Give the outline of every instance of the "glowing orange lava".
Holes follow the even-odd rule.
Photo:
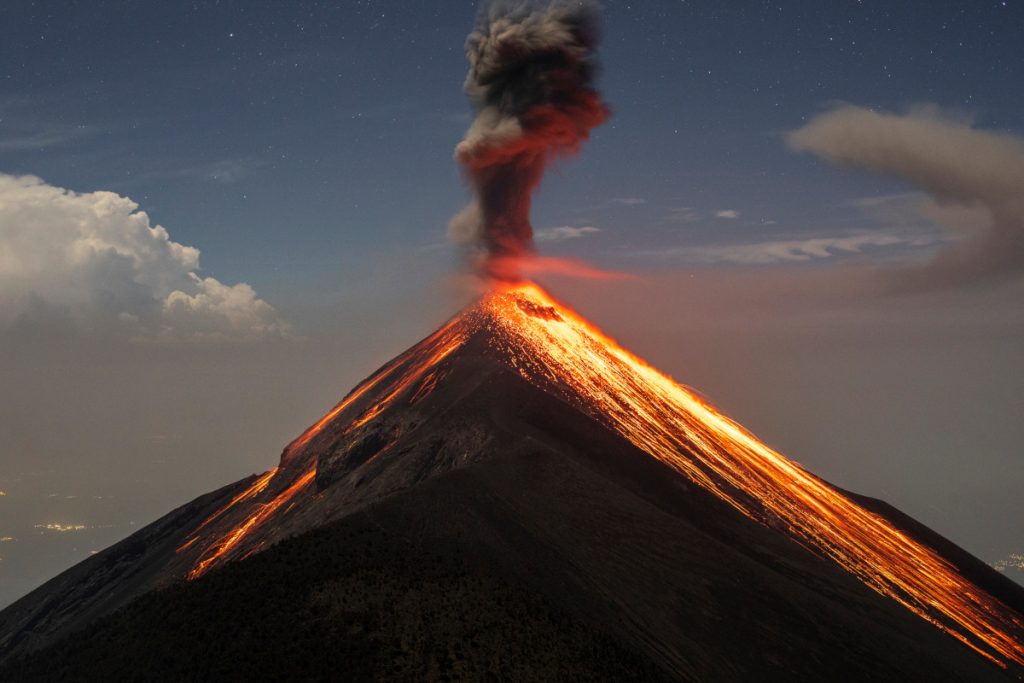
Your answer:
[[[315,479],[316,461],[307,448],[321,434],[343,435],[368,423],[391,405],[414,403],[444,375],[444,360],[477,334],[487,341],[488,348],[529,382],[579,408],[655,458],[759,522],[782,528],[802,545],[829,558],[876,591],[891,598],[1002,667],[1008,662],[1024,665],[1023,623],[1017,614],[967,580],[934,551],[898,530],[892,523],[862,507],[820,479],[773,450],[680,385],[625,350],[586,321],[533,284],[525,283],[500,287],[371,377],[287,447],[280,466],[263,475],[197,529],[227,516],[235,506],[250,508],[243,518],[207,545],[188,577],[195,578],[225,559],[248,555],[264,546],[264,539],[241,543],[278,511],[287,510]],[[197,534],[179,550],[184,550],[196,542]]]
[[[285,489],[268,502],[259,504],[253,513],[246,518],[244,522],[239,525],[226,535],[209,551],[205,554],[187,576],[190,581],[201,575],[237,546],[241,540],[247,536],[253,528],[259,526],[299,492],[312,482],[315,475],[315,468],[311,468],[300,476]]]
[[[488,297],[483,304],[488,319],[506,328],[493,337],[503,341],[525,380],[562,389],[564,396],[640,448],[758,521],[780,520],[797,540],[830,558],[878,592],[893,599],[1003,667],[1008,660],[1024,666],[1024,644],[1018,639],[1024,625],[1014,612],[959,575],[956,569],[934,552],[764,444],[682,386],[628,352],[583,319],[532,284],[520,284]]]
[[[425,359],[417,355],[415,365],[410,372],[405,373],[399,381],[403,388],[415,381],[459,346],[463,340],[453,320],[408,352],[390,362],[373,376],[358,386],[350,394],[319,420],[307,429],[287,447],[285,459],[301,450],[330,423],[351,405],[367,394],[369,390],[391,378],[401,370],[402,366],[408,363],[413,351],[430,350]],[[386,406],[378,404],[373,415],[362,420],[361,424],[368,421]],[[400,389],[391,392],[388,402],[396,396]]]
[[[345,433],[364,425],[382,412],[398,397],[422,378],[427,384],[437,380],[425,375],[464,342],[463,330],[452,321],[440,329],[409,352],[398,357],[360,385],[323,417],[305,431],[286,448],[280,465],[262,475],[243,491],[201,523],[188,541],[178,548],[179,554],[195,544],[203,529],[241,503],[251,500],[254,507],[238,522],[207,545],[195,565],[185,577],[190,580],[197,578],[219,564],[237,555],[240,560],[254,553],[257,548],[243,548],[241,544],[277,512],[286,510],[316,478],[316,458],[300,460],[304,448],[342,413],[359,402],[374,387],[382,387],[383,396],[367,407],[343,428]],[[300,472],[282,491],[274,485],[279,477],[284,479],[296,469]],[[429,391],[422,383],[417,392]],[[258,500],[264,493],[268,500]]]

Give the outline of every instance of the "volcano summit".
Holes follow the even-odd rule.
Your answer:
[[[967,553],[884,503],[841,491],[773,451],[687,390],[625,350],[532,283],[501,285],[371,376],[284,449],[277,467],[199,498],[59,576],[0,613],[0,647],[12,676],[43,679],[57,671],[126,671],[149,678],[162,647],[175,655],[157,661],[168,677],[208,677],[231,651],[211,646],[226,636],[215,625],[231,618],[233,644],[249,654],[245,665],[262,670],[285,657],[274,624],[302,624],[303,647],[332,656],[357,641],[362,664],[341,663],[349,673],[387,678],[504,675],[520,678],[579,677],[747,680],[784,675],[797,680],[1007,680],[1024,672],[1024,591]],[[442,610],[430,600],[436,590],[445,596]],[[591,652],[586,663],[565,653]],[[526,659],[548,668],[523,670]]]

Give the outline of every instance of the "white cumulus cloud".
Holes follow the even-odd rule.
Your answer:
[[[287,335],[288,327],[269,304],[258,298],[249,284],[226,285],[211,277],[199,277],[199,250],[173,241],[163,227],[151,224],[149,217],[133,200],[108,191],[78,193],[47,184],[37,177],[0,174],[0,329],[23,328],[59,331],[80,330],[137,337],[248,339]]]
[[[716,217],[724,219],[735,219],[739,218],[740,214],[739,210],[731,209],[723,209],[716,212],[715,215]]]

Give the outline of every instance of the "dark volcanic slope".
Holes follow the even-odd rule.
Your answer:
[[[443,558],[421,548],[411,554],[404,539],[377,525],[371,516],[357,515],[350,520],[310,532],[241,563],[234,563],[195,582],[152,593],[76,636],[0,672],[0,681],[47,682],[55,680],[142,681],[249,681],[576,680],[654,681],[667,679],[659,669],[611,637],[566,614],[530,590],[450,557]]]
[[[579,661],[571,669],[584,678],[626,662],[655,669],[676,680],[760,680],[781,675],[803,680],[1005,680],[1006,673],[795,538],[777,517],[742,514],[734,503],[685,476],[674,463],[658,461],[581,404],[575,385],[522,362],[495,330],[510,323],[490,309],[471,309],[378,371],[284,451],[278,468],[204,496],[48,583],[0,613],[0,663],[49,647],[16,675],[48,677],[88,662],[139,672],[147,666],[198,678],[213,677],[241,646],[223,644],[235,634],[246,650],[281,653],[282,643],[298,637],[312,658],[334,663],[333,645],[365,655],[372,674],[396,656],[424,676],[458,665],[455,651],[437,654],[447,640],[479,630],[478,650],[458,652],[478,674],[531,648],[563,663],[565,651],[606,652],[596,669]],[[859,504],[932,549],[1006,606],[1022,606],[1021,591],[952,544],[881,503],[857,498]],[[559,311],[531,300],[511,302],[527,324],[561,328]],[[518,672],[524,677],[574,677],[547,666]],[[521,637],[508,635],[525,612],[537,615]],[[463,597],[441,610],[438,601],[452,592]],[[353,617],[343,602],[361,594]],[[129,605],[101,626],[89,625]],[[254,605],[264,590],[269,607]],[[135,597],[170,587],[131,605]],[[506,595],[499,610],[492,596]]]
[[[79,563],[38,588],[0,612],[0,664],[13,656],[42,647],[125,605],[139,595],[173,582],[168,570],[177,560],[176,550],[180,545],[184,531],[192,529],[211,513],[223,505],[256,477],[251,477],[200,497],[168,514],[122,541]]]
[[[664,484],[664,472],[624,446],[578,435],[587,454],[553,440],[543,422],[553,421],[561,439],[567,426],[540,404],[539,414],[491,416],[506,430],[527,430],[527,445],[492,460],[442,476],[328,527],[286,542],[272,550],[182,587],[143,599],[105,624],[9,673],[12,678],[46,680],[51,674],[113,673],[146,678],[161,672],[171,679],[280,671],[315,675],[333,670],[359,675],[482,672],[505,656],[509,666],[535,660],[547,663],[535,669],[498,669],[518,678],[572,673],[596,676],[585,658],[561,670],[562,658],[578,651],[612,653],[607,661],[597,656],[611,681],[622,677],[614,662],[655,662],[681,679],[748,680],[783,672],[811,681],[849,676],[911,680],[983,680],[996,678],[994,669],[947,646],[945,637],[790,544],[773,542],[745,518],[719,515],[718,503],[700,492]]]
[[[492,444],[492,458],[433,478],[339,521],[188,584],[144,598],[100,625],[6,673],[13,680],[45,680],[61,672],[71,676],[108,671],[124,677],[245,678],[248,671],[274,672],[276,658],[314,660],[294,665],[306,676],[333,670],[361,675],[439,675],[443,671],[484,673],[501,660],[510,679],[572,678],[622,680],[622,668],[655,671],[675,680],[1006,680],[998,669],[829,563],[739,514],[553,398],[527,388],[510,404],[507,383],[494,381],[479,387],[462,418]],[[529,650],[536,650],[537,668],[516,668]],[[589,659],[561,659],[580,650],[596,656],[597,669]]]

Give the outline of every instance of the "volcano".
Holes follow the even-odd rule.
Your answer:
[[[1024,590],[936,533],[880,501],[841,491],[766,446],[693,393],[616,344],[570,309],[530,282],[499,286],[379,370],[287,446],[277,466],[197,499],[65,572],[0,613],[0,659],[30,678],[79,641],[71,670],[121,655],[139,659],[131,647],[154,648],[137,634],[190,609],[189,623],[216,624],[227,594],[252,589],[246,604],[266,600],[269,606],[283,590],[309,610],[338,571],[405,571],[402,585],[418,585],[404,613],[393,613],[389,628],[428,602],[410,567],[446,566],[474,586],[502,586],[467,599],[455,621],[430,630],[435,644],[452,641],[451,623],[476,623],[495,590],[524,614],[553,614],[554,634],[525,642],[527,628],[508,628],[493,648],[521,648],[539,661],[546,647],[602,653],[581,666],[617,667],[669,680],[760,680],[783,675],[796,680],[1014,680],[1024,672]],[[287,636],[244,629],[249,660]],[[203,661],[198,640],[176,645],[181,662]],[[112,633],[133,632],[127,656]],[[365,601],[382,583],[358,584]],[[456,672],[466,653],[450,654]],[[181,635],[153,631],[152,639]]]

